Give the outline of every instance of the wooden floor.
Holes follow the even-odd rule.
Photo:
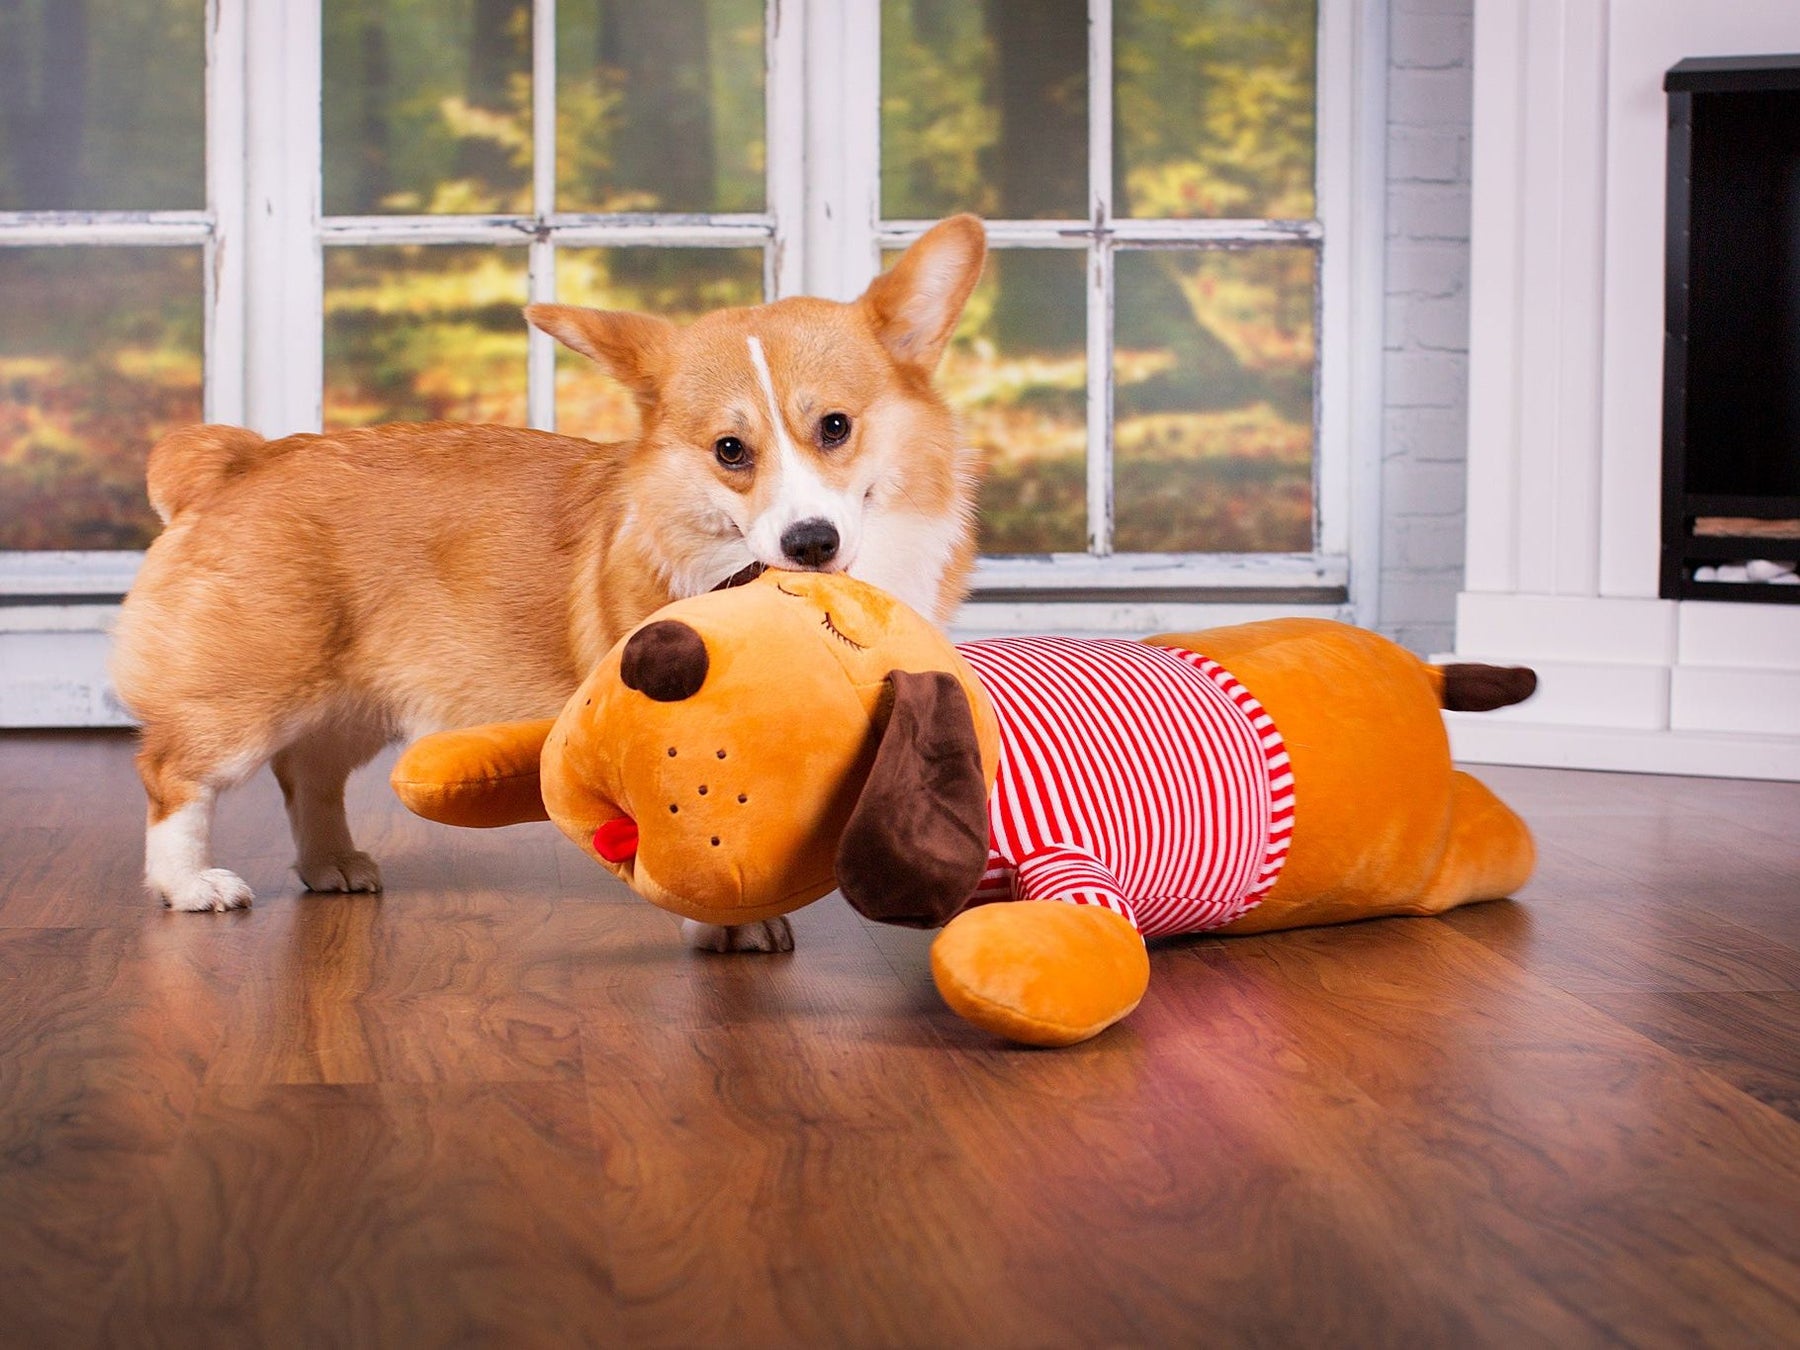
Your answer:
[[[243,915],[170,915],[139,893],[141,799],[121,736],[0,736],[0,1340],[12,1344],[1227,1345],[1793,1344],[1800,1341],[1800,786],[1514,770],[1482,771],[1537,827],[1544,862],[1521,898],[1427,919],[1159,948],[1149,998],[1129,1023],[1076,1050],[1034,1053],[994,1045],[942,1009],[926,974],[927,934],[869,926],[832,901],[798,915],[792,956],[702,956],[681,949],[672,920],[631,897],[544,826],[465,834],[406,817],[372,771],[355,788],[359,837],[385,864],[384,897],[301,896],[272,779],[226,799],[219,853],[262,897]]]

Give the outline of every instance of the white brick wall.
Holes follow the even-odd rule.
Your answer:
[[[1472,0],[1392,0],[1390,23],[1384,409],[1380,626],[1385,633],[1421,654],[1452,646],[1454,602],[1462,580],[1465,526],[1464,491],[1467,391]]]

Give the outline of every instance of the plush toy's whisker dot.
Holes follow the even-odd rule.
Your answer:
[[[674,747],[670,747],[667,752],[669,757],[677,757],[677,749]]]
[[[678,804],[671,803],[669,807],[671,814],[676,814],[679,810]]]
[[[720,838],[716,836],[711,838],[711,845],[717,847],[720,843]]]
[[[718,759],[723,760],[727,757],[727,752],[723,749],[719,749],[716,753]]]
[[[705,796],[708,792],[708,787],[703,784],[698,786],[698,795]]]
[[[738,804],[743,804],[747,803],[747,795],[740,793],[737,797]]]

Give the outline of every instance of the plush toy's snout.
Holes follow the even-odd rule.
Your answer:
[[[646,625],[628,639],[620,655],[620,682],[626,687],[660,703],[680,703],[701,691],[710,665],[704,640],[690,625],[676,620],[661,620]],[[627,816],[605,819],[593,830],[592,845],[596,854],[605,862],[622,866],[636,858],[639,844],[638,823]]]

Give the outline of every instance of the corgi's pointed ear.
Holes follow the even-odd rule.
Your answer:
[[[888,271],[874,280],[859,301],[880,341],[897,361],[915,366],[928,374],[934,370],[981,273],[986,253],[985,228],[976,217],[964,214],[944,220],[922,235]]]
[[[868,777],[840,840],[835,875],[844,896],[859,913],[879,922],[916,927],[940,927],[959,911],[979,884],[988,860],[987,788],[976,727],[967,695],[954,676],[944,672],[914,674],[895,670],[888,677],[894,692],[893,709]]]
[[[627,386],[641,402],[654,399],[667,372],[677,330],[674,324],[658,317],[626,311],[607,311],[575,306],[538,303],[525,307],[527,321],[573,350],[589,358]]]

